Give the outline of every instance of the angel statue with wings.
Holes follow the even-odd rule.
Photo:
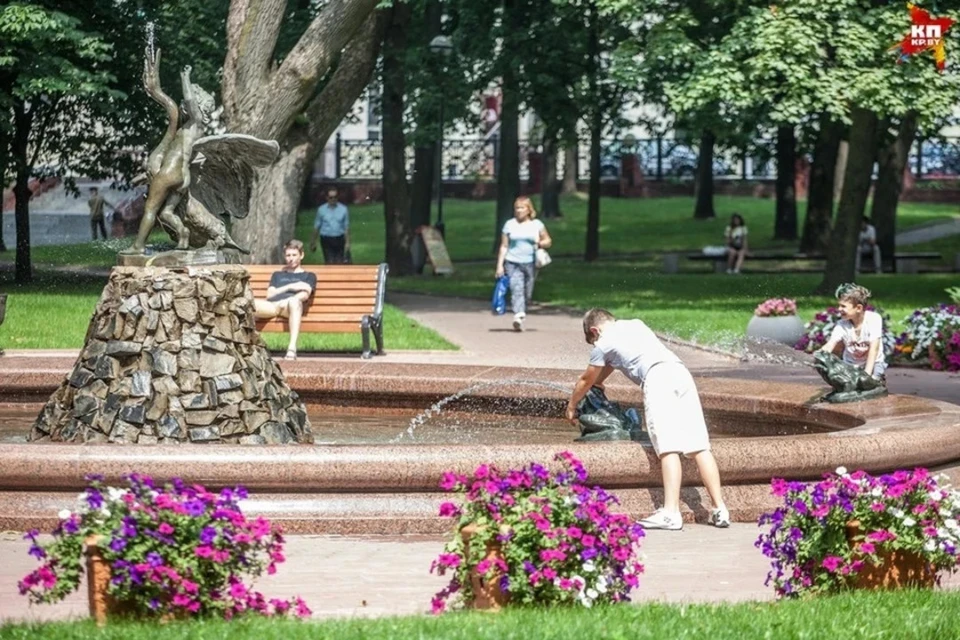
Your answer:
[[[270,165],[279,153],[279,143],[241,134],[210,134],[216,105],[212,96],[190,81],[191,67],[185,67],[181,74],[183,97],[182,111],[185,119],[181,126],[181,109],[161,88],[159,82],[159,48],[155,53],[148,48],[145,59],[143,81],[146,92],[167,110],[168,127],[162,140],[146,159],[145,176],[149,186],[137,238],[126,254],[144,254],[147,238],[158,221],[176,243],[178,250],[206,248],[217,250],[224,248],[247,252],[232,241],[222,217],[225,213],[243,219],[248,213],[251,186],[255,168]]]

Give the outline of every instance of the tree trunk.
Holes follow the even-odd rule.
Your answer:
[[[599,18],[595,0],[587,4],[588,41],[587,50],[589,68],[588,79],[590,106],[588,112],[590,132],[590,173],[589,180],[585,258],[588,262],[596,260],[599,256],[600,193],[602,116],[601,107],[602,103],[599,86],[600,61],[599,36]]]
[[[578,172],[577,167],[579,159],[578,142],[572,142],[564,147],[564,166],[561,193],[565,195],[572,195],[577,193],[577,184]]]
[[[411,223],[414,229],[431,224],[431,209],[434,185],[436,180],[435,169],[437,164],[435,136],[422,136],[415,148],[413,182],[411,192]],[[442,8],[438,0],[427,0],[424,11],[424,16],[428,27],[426,31],[423,46],[427,46],[433,37],[441,33]],[[423,134],[422,129],[430,130],[439,125],[439,109],[435,108],[420,112],[417,124],[418,134]],[[422,269],[422,264],[416,266],[419,273]]]
[[[794,126],[778,126],[776,151],[777,161],[776,195],[776,206],[774,239],[795,240],[797,236],[797,214],[795,184],[796,170],[796,142]]]
[[[585,261],[595,261],[599,256],[599,245],[601,166],[601,143],[602,121],[598,106],[593,106],[592,111],[590,131],[590,171],[588,193],[587,226],[585,257]]]
[[[541,204],[543,219],[553,219],[561,217],[559,202],[559,184],[557,178],[557,158],[558,142],[556,132],[548,130],[545,134],[543,144],[541,174],[542,191]]]
[[[695,204],[694,219],[711,219],[716,217],[713,196],[714,189],[712,169],[713,156],[716,137],[712,131],[704,130],[701,137],[700,149],[695,180]]]
[[[22,101],[17,101],[14,106],[14,127],[11,154],[16,170],[14,189],[15,201],[15,219],[16,241],[15,264],[15,281],[19,284],[25,284],[32,281],[32,269],[30,235],[29,204],[31,193],[29,186],[29,181],[32,168],[29,163],[28,146],[33,113],[25,109]]]
[[[254,181],[248,217],[235,222],[232,231],[233,238],[251,251],[250,260],[255,263],[280,262],[282,244],[292,237],[301,194],[314,159],[366,86],[379,53],[383,24],[374,12],[378,0],[332,0],[324,4],[300,38],[278,64],[275,48],[284,20],[285,2],[232,0],[227,21],[227,48],[221,90],[227,131],[278,140],[282,154],[274,165],[258,173]]]
[[[520,188],[519,169],[519,95],[514,70],[508,70],[503,76],[499,147],[499,157],[497,181],[497,206],[493,249],[495,253],[500,245],[501,231],[504,223],[513,216],[515,199],[518,197]]]
[[[878,151],[878,178],[874,188],[872,211],[872,218],[877,234],[877,242],[880,248],[882,257],[893,263],[895,254],[896,216],[899,199],[902,191],[904,171],[917,129],[916,113],[910,112],[900,122],[896,138],[880,147]]]
[[[831,234],[823,280],[815,291],[821,294],[832,294],[838,285],[855,280],[855,260],[861,223],[871,183],[872,168],[876,157],[877,140],[876,135],[878,120],[875,112],[855,106],[852,111],[852,120],[846,169],[843,179],[843,187],[835,221]]]
[[[807,253],[824,253],[828,245],[833,216],[835,174],[840,144],[842,139],[843,124],[823,114],[820,118],[820,125],[814,148],[810,176],[806,216],[799,251]]]
[[[385,36],[382,65],[382,123],[384,199],[383,206],[386,236],[386,261],[392,274],[399,276],[409,275],[414,272],[411,250],[413,235],[409,211],[410,201],[406,174],[404,121],[405,69],[403,60],[407,44],[406,31],[410,21],[411,5],[407,3],[396,3],[390,11],[391,20]]]
[[[249,261],[254,264],[283,264],[283,245],[294,237],[296,214],[299,207],[301,196],[317,153],[316,146],[307,141],[302,140],[291,147],[283,147],[279,157],[273,165],[260,171],[255,178],[250,206],[251,212],[246,218],[234,221],[231,232],[235,241],[250,252]]]

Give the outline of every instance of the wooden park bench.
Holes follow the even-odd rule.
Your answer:
[[[894,272],[899,273],[917,273],[919,268],[919,262],[925,260],[941,260],[941,254],[937,252],[897,252],[894,257]],[[820,254],[792,253],[782,252],[778,253],[747,253],[746,262],[765,261],[789,261],[806,262],[825,261],[826,257]],[[727,255],[718,256],[699,253],[690,253],[682,255],[686,260],[712,262],[716,273],[724,273],[727,268]],[[664,273],[677,273],[679,269],[679,258],[681,254],[675,253],[664,254]],[[872,260],[864,257],[864,266],[872,269]]]
[[[363,358],[371,358],[370,339],[371,330],[376,343],[376,355],[383,355],[383,305],[388,268],[386,264],[374,265],[303,265],[303,270],[316,275],[317,284],[314,292],[304,305],[301,327],[301,333],[362,333]],[[244,265],[250,275],[250,285],[255,298],[266,299],[266,293],[272,274],[282,269],[284,265]],[[260,332],[289,332],[287,318],[258,319],[257,327]]]

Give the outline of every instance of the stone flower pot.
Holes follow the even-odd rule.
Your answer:
[[[481,610],[498,611],[509,602],[509,594],[503,592],[500,587],[501,573],[496,570],[489,571],[486,576],[481,576],[475,569],[471,571],[470,579],[473,596],[472,600],[466,603],[469,608]],[[478,561],[489,559],[503,558],[500,545],[494,540],[487,544],[484,557]],[[470,538],[483,528],[471,523],[459,531],[466,549],[469,547]]]
[[[804,325],[801,319],[795,315],[787,316],[752,316],[747,326],[746,333],[747,337],[757,339],[766,339],[785,344],[793,347],[804,334]]]
[[[874,565],[867,560],[862,569],[853,577],[851,584],[852,588],[867,590],[891,590],[907,588],[915,588],[932,589],[936,581],[936,570],[919,554],[894,549],[883,551],[877,554],[882,563]],[[846,527],[846,538],[855,551],[862,542],[855,542],[854,538],[860,534],[860,521],[850,521]]]

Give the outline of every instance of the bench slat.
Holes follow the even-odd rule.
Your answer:
[[[329,284],[322,286],[318,286],[315,290],[314,296],[321,296],[326,295],[330,296],[363,297],[373,297],[376,292],[376,284],[366,284],[362,285],[345,283],[339,285]],[[265,297],[268,286],[250,287],[255,296],[261,298]]]
[[[352,322],[315,322],[305,319],[301,324],[301,333],[359,333],[361,329],[359,319]],[[285,320],[273,319],[262,324],[258,323],[257,327],[262,332],[288,332],[289,330]]]

